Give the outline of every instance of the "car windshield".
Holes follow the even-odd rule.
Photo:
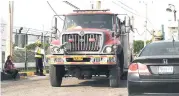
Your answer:
[[[173,46],[173,42],[163,42],[159,43],[152,43],[148,45],[144,48],[144,51],[143,49],[139,57],[146,56],[165,56],[178,55],[179,57],[179,42],[174,42],[174,44]]]
[[[72,29],[77,27],[84,28],[98,28],[102,29],[100,28],[108,29],[112,30],[112,19],[113,15],[107,14],[95,14],[97,15],[93,14],[83,14],[79,15],[70,15],[66,16],[65,20],[64,29],[65,30]]]

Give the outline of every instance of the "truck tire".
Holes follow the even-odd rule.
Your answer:
[[[52,87],[60,87],[62,82],[62,79],[65,73],[65,71],[64,66],[59,65],[55,66],[57,65],[50,65],[50,82]]]
[[[119,87],[120,81],[120,68],[117,66],[113,66],[115,67],[111,68],[110,72],[109,83],[110,87]]]

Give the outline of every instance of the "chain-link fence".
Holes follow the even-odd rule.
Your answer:
[[[49,31],[37,30],[38,29],[27,28],[23,28],[22,32],[19,32],[20,27],[14,27],[13,30],[12,41],[13,39],[13,51],[12,55],[13,59],[13,63],[14,63],[16,68],[17,68],[21,71],[35,71],[36,64],[35,63],[35,46],[36,48],[35,42],[40,39],[43,45],[46,45],[45,47],[49,47],[47,45],[49,45],[50,33]],[[6,45],[6,32],[3,32],[2,37],[4,37],[0,39],[2,39],[2,69],[4,69],[4,67],[5,61],[7,57],[5,57]],[[49,66],[45,61],[44,63],[45,69],[48,70],[48,66]],[[25,41],[23,45],[22,43],[19,48],[19,42],[23,43],[21,42],[24,41]],[[25,34],[25,38],[24,39],[23,34]],[[18,36],[17,35],[17,34],[22,34]],[[23,39],[21,38],[22,36],[23,38]],[[22,39],[19,39],[20,38]]]
[[[35,66],[36,68],[35,64],[36,65],[35,61],[35,57],[33,56],[35,56],[35,52],[32,50],[28,51],[30,50],[25,51],[27,50],[18,49],[15,49],[13,52],[13,61],[15,65],[19,70],[20,68],[20,71],[35,71]],[[44,61],[44,69],[47,70],[48,70],[48,63],[47,65],[46,61]]]
[[[25,38],[25,42],[26,41],[23,48],[19,48],[18,44],[14,44],[17,42],[19,43],[20,42],[16,40],[18,40],[22,41],[24,39],[18,39],[19,37],[18,38],[16,37],[18,30],[16,29],[14,30],[13,37],[14,42],[13,55],[13,61],[16,67],[21,71],[35,71],[36,64],[35,61],[35,50],[36,44],[34,43],[38,40],[40,40],[45,47],[44,48],[48,47],[49,43],[50,35],[48,31],[37,30],[35,29],[27,28],[23,28],[23,32],[22,30],[21,34],[26,34],[27,38]],[[44,69],[47,70],[48,70],[48,65],[44,60]]]

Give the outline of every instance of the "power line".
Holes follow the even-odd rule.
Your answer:
[[[143,35],[145,31],[141,34],[138,32],[137,28],[133,28],[137,31],[138,35],[142,36]]]
[[[80,9],[80,8],[67,1],[62,1],[65,3],[78,10]]]
[[[112,2],[126,11],[131,13],[137,16],[141,17],[143,17],[139,15],[126,9],[115,2],[113,0]]]
[[[64,21],[56,12],[48,1],[47,2],[52,11],[63,21]]]
[[[121,6],[113,1],[112,2],[126,11],[131,13],[139,17],[146,18],[146,17],[140,15],[130,11]],[[148,18],[147,17],[147,22],[148,20],[151,25],[152,25],[152,26],[154,30],[154,26]]]
[[[128,8],[138,13],[138,12],[124,3],[118,0],[115,1],[117,1]]]

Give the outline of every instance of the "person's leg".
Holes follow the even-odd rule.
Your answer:
[[[12,76],[15,80],[16,79],[18,72],[18,70],[14,69],[12,71]]]
[[[7,73],[10,74],[11,74],[12,78],[15,79],[17,75],[18,71],[17,71],[14,69],[10,70],[8,70]]]
[[[36,62],[36,75],[40,74],[39,73],[39,65],[38,67],[39,63],[39,58],[35,58]]]
[[[6,73],[10,74],[10,75],[13,79],[13,74],[12,76],[13,72],[11,70],[7,70]]]
[[[45,76],[43,73],[43,62],[41,57],[39,60],[39,64],[40,74],[41,76]]]

